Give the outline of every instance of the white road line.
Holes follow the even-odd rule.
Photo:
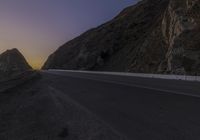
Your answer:
[[[152,74],[142,73],[138,73],[122,72],[114,72],[98,71],[89,71],[73,70],[63,70],[55,69],[51,69],[47,71],[62,72],[67,72],[80,73],[97,74],[111,75],[126,76],[136,77],[151,78],[163,79],[176,80],[192,81],[200,82],[200,76],[196,76],[184,75],[173,75],[167,74],[169,75],[163,74]]]
[[[73,106],[78,109],[82,111],[87,113],[87,114],[91,116],[97,121],[101,121],[102,125],[106,126],[108,128],[113,131],[116,135],[118,135],[123,138],[125,139],[123,140],[128,140],[128,139],[125,135],[120,132],[115,128],[110,125],[110,123],[108,123],[102,118],[96,114],[94,113],[88,108],[82,104],[72,98],[66,94],[65,94],[61,91],[51,86],[48,86],[48,87],[51,92],[52,99],[53,98],[57,98],[53,101],[58,102],[60,101],[56,100],[59,98],[65,100],[65,101]],[[63,105],[60,102],[59,104],[63,107],[63,111],[65,110]]]
[[[56,75],[64,76],[69,77],[75,78],[86,79],[96,81],[107,83],[108,83],[116,84],[126,86],[139,88],[151,90],[163,92],[174,94],[179,95],[189,96],[192,97],[196,97],[200,98],[200,95],[196,95],[183,92],[169,90],[156,88],[145,86],[140,85],[136,84],[129,84],[120,82],[112,81],[108,80],[96,79],[85,77],[81,77],[73,76],[65,75],[57,73],[47,72],[48,73]]]

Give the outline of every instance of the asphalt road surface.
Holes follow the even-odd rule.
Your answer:
[[[200,82],[192,82],[173,80],[169,80],[145,78],[111,75],[97,74],[57,71],[41,71],[42,77],[43,77],[40,82],[44,83],[50,87],[65,94],[86,108],[115,129],[132,140],[196,140],[200,140]]]

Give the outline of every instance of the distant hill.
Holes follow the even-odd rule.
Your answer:
[[[16,49],[10,49],[12,50],[8,50],[1,54],[0,55],[0,70],[1,74],[3,72],[7,73],[14,72],[21,72],[26,71],[32,69],[30,65],[27,62],[22,54]]]
[[[96,28],[89,30],[78,37],[68,42],[62,46],[55,52],[51,54],[42,69],[63,69],[86,70],[124,71],[127,72],[158,73],[183,74],[200,75],[200,6],[200,0],[143,0],[137,4],[124,9],[119,15],[110,21]]]

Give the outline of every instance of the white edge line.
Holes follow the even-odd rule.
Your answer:
[[[81,77],[71,76],[67,75],[67,77],[71,77],[76,78],[85,79],[97,81],[103,82],[116,84],[121,85],[132,87],[141,88],[151,90],[163,92],[174,94],[179,95],[189,96],[192,97],[196,97],[200,98],[200,95],[189,94],[189,93],[175,91],[162,89],[150,87],[140,85],[136,84],[130,84],[119,82],[112,81],[108,80],[94,79],[93,78]],[[47,72],[51,74],[63,76],[62,74]]]
[[[159,79],[176,80],[193,81],[193,82],[196,81],[200,82],[200,76],[196,76],[182,75],[173,75],[157,74],[151,74],[141,73],[137,73],[121,72],[107,72],[93,71],[89,71],[73,70],[68,70],[54,69],[50,69],[47,71],[68,72],[80,73],[97,74],[113,75],[124,76],[138,77],[147,78],[155,78]]]

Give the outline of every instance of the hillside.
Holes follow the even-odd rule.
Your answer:
[[[50,55],[43,67],[43,69],[63,69],[86,70],[120,71],[130,72],[153,73],[187,74],[194,75],[200,75],[200,31],[199,33],[200,4],[199,0],[143,0],[137,4],[124,9],[120,14],[110,21],[98,27],[88,31],[76,38],[59,47],[57,51]]]
[[[1,54],[0,55],[0,76],[3,75],[9,74],[9,75],[13,73],[19,73],[32,69],[30,65],[27,62],[22,54],[16,49],[11,49],[6,51]]]

